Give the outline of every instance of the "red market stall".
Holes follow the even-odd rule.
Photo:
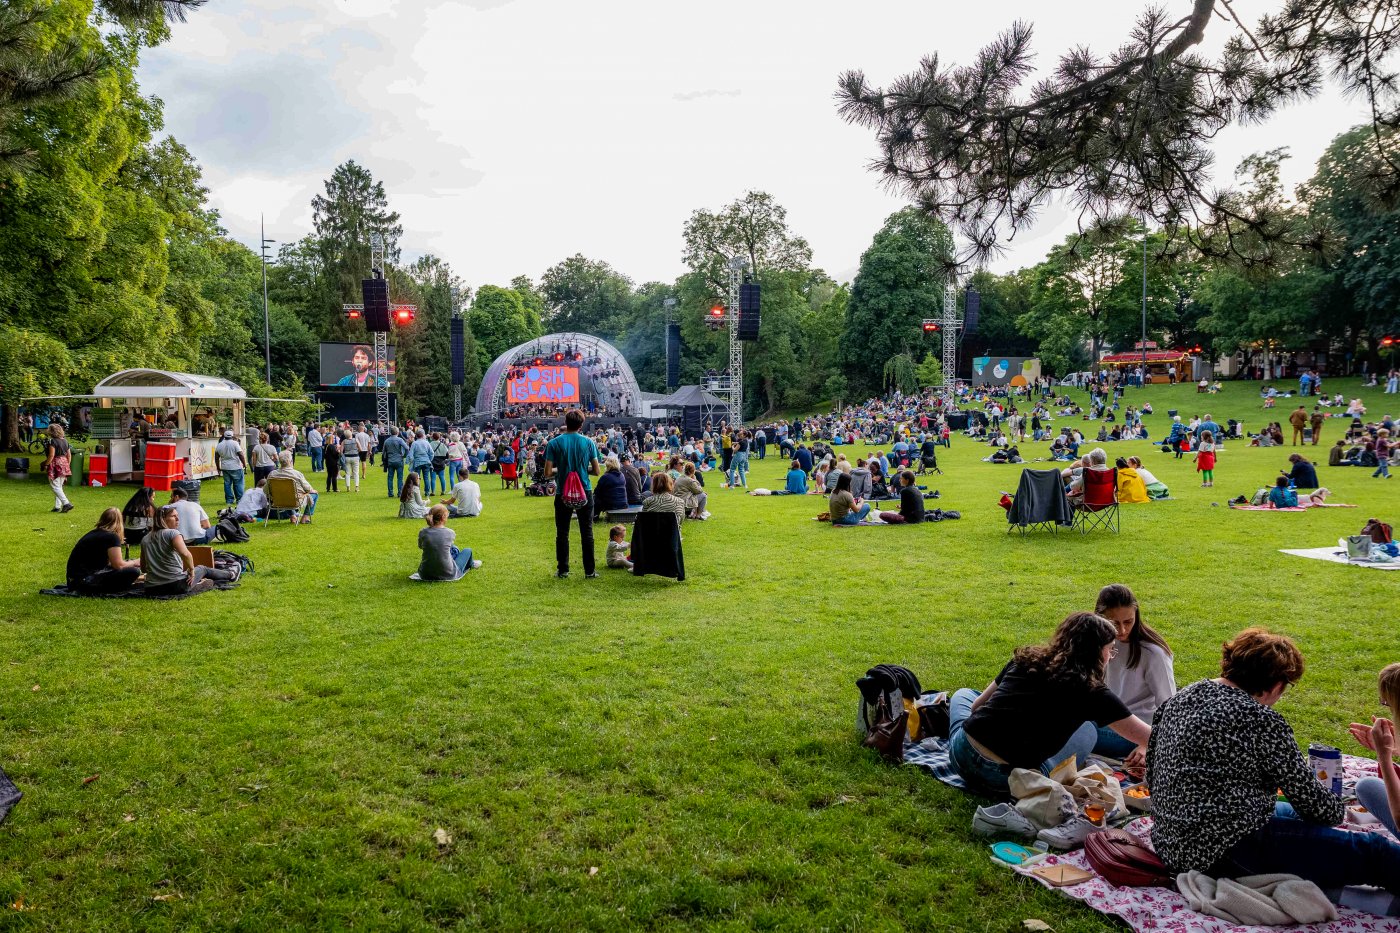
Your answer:
[[[1175,367],[1176,382],[1191,381],[1193,375],[1191,355],[1183,351],[1148,350],[1145,355],[1147,364],[1145,383],[1168,383],[1171,379],[1170,367]],[[1140,349],[1105,355],[1100,360],[1098,365],[1102,368],[1114,368],[1126,373],[1131,373],[1144,363],[1144,353]]]

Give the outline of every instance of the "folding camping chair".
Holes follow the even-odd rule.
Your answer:
[[[1061,473],[1056,469],[1043,470],[1023,469],[1016,494],[1007,512],[1009,534],[1013,527],[1023,534],[1030,529],[1049,529],[1055,534],[1060,526],[1071,526],[1073,522],[1073,511],[1065,493]]]
[[[1076,505],[1074,515],[1074,526],[1084,533],[1101,527],[1116,533],[1120,531],[1119,504],[1117,494],[1117,469],[1084,469],[1083,474],[1083,492],[1082,501]]]
[[[266,491],[269,502],[268,514],[261,520],[265,525],[274,519],[290,519],[294,525],[299,524],[301,506],[294,480],[286,477],[268,477]]]
[[[923,475],[930,471],[940,475],[943,473],[938,465],[936,453],[926,456],[921,454],[919,458],[919,467],[915,475]]]
[[[513,462],[500,464],[500,471],[502,488],[512,488],[519,489],[519,474],[518,463]]]

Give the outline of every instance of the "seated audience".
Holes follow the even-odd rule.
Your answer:
[[[899,473],[900,490],[899,494],[900,506],[898,512],[882,511],[879,515],[880,519],[888,524],[920,523],[924,521],[925,514],[923,494],[915,485],[916,477],[912,471],[904,470]]]
[[[1109,660],[1104,679],[1106,685],[1128,708],[1130,712],[1144,722],[1150,722],[1157,708],[1176,692],[1172,652],[1163,637],[1142,621],[1139,605],[1133,592],[1123,584],[1109,584],[1099,592],[1095,612],[1115,625],[1118,651]],[[1122,759],[1135,750],[1133,743],[1108,727],[1098,726],[1094,752],[1111,758]]]
[[[1117,489],[1118,501],[1123,504],[1133,504],[1150,502],[1150,498],[1145,484],[1137,470],[1131,466],[1126,458],[1118,457],[1115,463],[1117,471]]]
[[[189,500],[185,489],[178,487],[171,490],[169,504],[165,508],[173,508],[178,516],[180,533],[187,545],[204,545],[212,543],[215,537],[215,531],[212,527],[207,513],[200,504]]]
[[[605,557],[606,566],[610,568],[631,570],[634,565],[629,556],[629,543],[625,540],[626,528],[623,524],[615,524],[609,530],[609,540]]]
[[[137,546],[153,526],[155,510],[153,491],[150,487],[142,487],[131,496],[122,511],[125,545]]]
[[[1048,774],[1056,764],[1073,754],[1081,766],[1098,742],[1097,726],[1106,726],[1136,746],[1126,763],[1135,767],[1152,732],[1104,683],[1108,663],[1118,652],[1115,624],[1094,613],[1081,612],[1070,615],[1059,625],[1049,645],[1019,648],[990,685],[980,695],[972,689],[958,690],[951,699],[949,752],[953,766],[972,790],[1003,797],[1008,791],[1008,777],[1014,768],[1036,769]]]
[[[204,580],[227,581],[234,579],[233,572],[202,566],[196,566],[180,528],[182,520],[177,504],[168,504],[157,510],[154,528],[143,541],[140,562],[140,567],[145,576],[145,591],[147,595],[180,595],[188,592]]]
[[[1380,776],[1375,778],[1367,777],[1358,782],[1355,791],[1359,804],[1379,819],[1392,835],[1400,837],[1400,770],[1392,761],[1396,749],[1396,722],[1400,720],[1400,664],[1391,664],[1381,671],[1379,680],[1380,700],[1390,713],[1389,718],[1373,717],[1371,724],[1351,723],[1350,728],[1351,735],[1366,749],[1376,754]]]
[[[652,494],[643,501],[642,512],[669,512],[675,515],[678,527],[683,523],[686,512],[685,501],[673,492],[674,482],[668,472],[659,472],[652,479]]]
[[[621,463],[615,455],[609,455],[603,460],[604,472],[596,481],[594,491],[594,509],[596,516],[605,512],[628,508],[627,484],[621,469]]]
[[[473,559],[471,548],[456,548],[455,543],[456,532],[446,525],[448,510],[445,505],[437,504],[431,507],[425,517],[427,527],[419,530],[418,544],[422,553],[418,573],[420,580],[429,581],[449,581],[458,579],[468,571],[482,566],[482,561]],[[411,474],[409,478],[416,478],[416,474]]]
[[[269,475],[268,479],[290,479],[293,483],[301,512],[300,524],[310,524],[318,501],[319,495],[301,472],[293,468],[293,455],[291,451],[282,451],[278,456],[278,468]]]
[[[409,519],[428,519],[431,510],[422,493],[422,485],[421,474],[416,471],[407,475],[400,492],[400,508],[397,517]]]
[[[1140,458],[1134,456],[1128,458],[1129,465],[1135,470],[1142,481],[1149,497],[1153,499],[1163,499],[1169,497],[1169,488],[1159,480],[1147,469],[1143,466]]]
[[[1288,458],[1291,468],[1284,473],[1291,481],[1293,486],[1299,489],[1313,489],[1319,486],[1315,465],[1300,454],[1294,453]]]
[[[441,503],[449,507],[449,518],[480,516],[483,508],[480,486],[470,478],[470,468],[464,464],[457,469],[457,480],[452,488],[450,496],[441,500]]]
[[[1196,870],[1215,878],[1282,873],[1298,875],[1332,895],[1345,885],[1374,885],[1400,895],[1400,845],[1375,833],[1356,833],[1334,828],[1346,818],[1344,802],[1316,779],[1285,719],[1272,708],[1304,673],[1304,659],[1291,639],[1252,627],[1224,645],[1220,677],[1191,684],[1163,704],[1156,713],[1147,758],[1147,781],[1154,805],[1153,848],[1172,874]],[[1277,801],[1280,790],[1289,802]]]
[[[788,494],[803,495],[808,492],[808,480],[807,475],[802,469],[799,461],[795,459],[791,461],[790,468],[787,474],[784,492]]]
[[[681,476],[672,483],[675,494],[681,497],[685,503],[688,517],[703,521],[708,517],[707,504],[708,498],[703,486],[697,476],[695,464],[687,461],[683,466]]]
[[[121,592],[131,589],[141,579],[140,562],[123,558],[124,529],[122,513],[115,508],[107,508],[102,513],[94,529],[83,535],[74,545],[67,562],[66,583],[71,590],[93,595]]]
[[[835,488],[829,498],[830,523],[834,525],[856,525],[867,518],[872,508],[870,503],[858,503],[851,493],[851,478],[849,474],[838,470],[832,471],[837,477]]]

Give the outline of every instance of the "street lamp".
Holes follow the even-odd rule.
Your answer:
[[[260,251],[262,266],[262,282],[263,298],[266,383],[270,389],[272,385],[272,375],[270,353],[270,330],[268,310],[267,281],[266,271],[268,263],[268,256],[267,251],[270,245],[277,241],[265,237],[265,218],[260,213],[260,232],[261,246]]]

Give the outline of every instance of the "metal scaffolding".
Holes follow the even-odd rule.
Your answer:
[[[743,347],[739,337],[740,303],[740,287],[743,281],[743,275],[749,264],[747,258],[737,255],[729,260],[729,292],[726,311],[728,318],[729,342],[729,363],[726,382],[719,394],[725,396],[728,402],[728,419],[732,427],[743,423]]]
[[[377,330],[373,335],[373,347],[374,357],[373,370],[375,374],[376,396],[376,421],[383,426],[390,423],[390,410],[388,378],[387,343],[387,332]],[[372,233],[370,239],[372,268],[380,271],[382,275],[385,270],[385,248],[382,234]]]
[[[958,343],[958,335],[964,324],[957,314],[956,296],[957,290],[951,277],[945,288],[941,325],[942,341],[943,392],[951,396],[955,390],[956,382]]]

